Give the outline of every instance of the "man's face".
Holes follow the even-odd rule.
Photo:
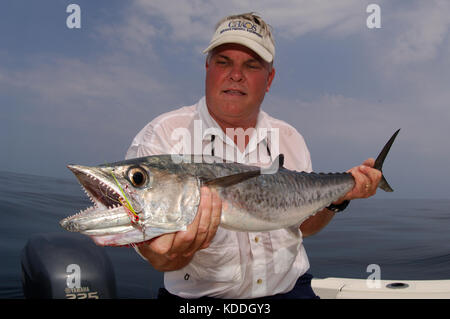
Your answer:
[[[235,44],[225,44],[215,48],[206,64],[206,102],[210,113],[215,120],[222,126],[233,127],[231,126],[246,127],[256,125],[256,121],[260,106],[264,98],[265,94],[269,89],[275,74],[275,69],[251,50],[241,45]]]

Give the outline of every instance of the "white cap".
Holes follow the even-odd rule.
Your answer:
[[[206,53],[223,44],[228,43],[234,43],[243,45],[254,51],[256,53],[263,59],[269,63],[273,61],[275,54],[275,49],[273,41],[268,30],[263,30],[257,23],[241,18],[226,20],[218,26],[208,47],[202,53]]]

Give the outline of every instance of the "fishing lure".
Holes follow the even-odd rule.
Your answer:
[[[114,174],[112,170],[111,169],[111,174],[113,177],[125,200],[125,203],[120,197],[119,200],[120,202],[124,207],[127,211],[129,215],[131,220],[133,223],[141,226],[138,214],[136,212],[131,204],[117,179]]]
[[[139,217],[137,213],[130,202],[125,194],[125,192],[116,177],[113,172],[113,170],[110,171],[110,172],[114,180],[122,194],[122,195],[125,200],[125,202],[124,203],[123,199],[119,198],[119,201],[125,209],[126,210],[133,225],[137,226],[141,231],[143,234],[143,238],[144,242],[146,240],[145,231],[145,224],[141,222]],[[136,246],[135,244],[131,243],[130,245],[135,248]]]

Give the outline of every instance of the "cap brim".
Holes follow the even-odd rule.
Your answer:
[[[233,35],[229,35],[221,37],[215,41],[210,43],[210,44],[203,52],[204,54],[223,44],[232,43],[240,44],[250,49],[260,56],[264,60],[270,64],[273,60],[273,55],[265,48],[258,43],[246,37],[239,36]]]

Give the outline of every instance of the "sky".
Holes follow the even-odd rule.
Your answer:
[[[387,195],[380,191],[375,196],[390,198],[450,198],[450,88],[450,1],[388,0],[293,0],[289,1],[143,0],[122,1],[118,0],[42,0],[38,1],[2,0],[0,6],[0,170],[39,175],[73,178],[66,164],[94,165],[123,159],[134,136],[151,120],[162,113],[197,102],[204,94],[205,58],[201,51],[209,44],[216,23],[224,16],[251,11],[257,12],[272,26],[276,44],[275,79],[261,109],[289,123],[303,135],[311,154],[314,172],[345,171],[371,157],[375,157],[395,130],[402,128],[385,162],[384,175],[396,192]],[[68,28],[67,19],[73,12],[66,10],[70,3],[80,7],[80,28]],[[373,12],[367,9],[370,4],[376,4],[380,10],[379,28],[368,28]]]

